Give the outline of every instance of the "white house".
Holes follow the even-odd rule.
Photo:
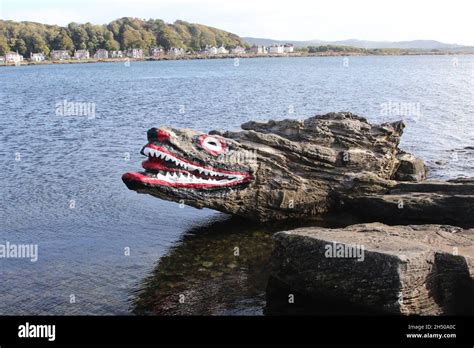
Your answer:
[[[245,54],[246,52],[245,48],[240,46],[238,46],[236,47],[232,49],[231,48],[231,53],[234,54]]]
[[[20,62],[23,61],[23,56],[19,54],[17,53],[19,52],[8,52],[5,56],[5,61],[8,63],[15,63],[15,64]]]
[[[283,54],[284,52],[284,46],[282,45],[277,44],[270,46],[268,49],[268,53],[271,54]]]
[[[45,57],[43,53],[30,53],[30,61],[35,62],[40,62],[45,60]]]
[[[68,59],[70,58],[68,50],[54,50],[51,52],[51,56],[52,60],[61,60]]]
[[[86,50],[75,50],[73,58],[76,59],[89,59],[90,57],[90,55],[88,51]]]
[[[255,45],[250,48],[250,52],[253,54],[266,54],[267,52],[267,50],[265,46],[259,45],[257,46]]]
[[[284,48],[284,53],[292,53],[294,52],[294,48],[293,44],[285,44],[283,50]]]
[[[206,54],[210,55],[214,55],[217,54],[218,50],[215,46],[206,46],[206,47],[203,52]]]
[[[94,58],[99,59],[108,59],[108,51],[104,49],[100,49],[96,51],[94,55]]]
[[[229,52],[225,47],[221,46],[222,47],[217,48],[217,54],[228,54]]]
[[[126,56],[130,58],[143,58],[143,51],[144,50],[135,48],[133,49],[128,49],[125,53]]]
[[[165,54],[165,50],[164,52],[163,48],[154,47],[150,49],[150,56],[156,58],[164,55]]]
[[[118,50],[119,51],[111,51],[111,58],[123,58],[123,56],[124,56],[122,51]]]
[[[178,56],[186,54],[183,48],[179,48],[171,47],[168,51],[168,55],[173,56]]]
[[[5,64],[5,57],[4,56],[0,56],[0,64]]]

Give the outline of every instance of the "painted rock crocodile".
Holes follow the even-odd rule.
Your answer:
[[[372,125],[363,117],[344,112],[316,116],[303,120],[288,120],[261,122],[249,122],[242,125],[242,131],[212,131],[206,134],[194,130],[163,127],[150,129],[147,133],[148,142],[140,152],[148,158],[143,163],[144,172],[125,173],[122,179],[129,189],[199,208],[205,207],[259,221],[294,219],[317,219],[331,213],[346,212],[362,217],[363,221],[388,221],[394,218],[399,223],[418,221],[433,223],[452,223],[469,226],[474,220],[474,182],[470,179],[448,182],[425,180],[426,170],[423,161],[398,148],[405,125],[402,121]]]

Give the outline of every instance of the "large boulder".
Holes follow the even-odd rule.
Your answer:
[[[328,229],[316,227],[302,228],[275,234],[275,244],[271,260],[271,272],[272,276],[300,293],[314,297],[327,297],[382,312],[397,314],[437,315],[442,314],[474,314],[474,229],[464,230],[458,227],[442,225],[390,226],[378,223],[355,225],[338,229]]]
[[[422,181],[426,179],[427,174],[427,170],[423,160],[411,154],[407,153],[400,153],[397,157],[398,163],[398,167],[394,175],[394,179],[400,181]]]

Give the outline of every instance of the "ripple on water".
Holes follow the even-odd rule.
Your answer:
[[[401,146],[427,160],[432,178],[446,178],[473,174],[473,151],[474,137],[473,72],[474,56],[458,56],[459,65],[454,68],[450,57],[420,56],[415,57],[351,57],[349,67],[344,67],[340,57],[279,59],[243,59],[236,68],[231,60],[152,62],[135,62],[128,68],[121,64],[54,65],[2,69],[1,127],[0,170],[0,241],[39,243],[39,259],[37,263],[21,260],[8,260],[2,270],[2,295],[0,314],[118,314],[161,311],[172,286],[190,291],[204,289],[202,295],[214,296],[214,305],[188,308],[192,313],[237,314],[261,314],[264,302],[266,256],[269,248],[265,248],[268,235],[259,233],[254,227],[212,222],[223,214],[176,205],[127,190],[121,181],[121,173],[138,169],[142,160],[139,151],[146,141],[146,129],[164,124],[207,131],[211,129],[238,129],[241,123],[251,120],[302,118],[333,111],[351,111],[366,117],[373,122],[385,122],[405,119],[407,123]],[[56,115],[56,104],[65,101],[95,103],[96,113],[93,118]],[[382,104],[389,101],[420,103],[421,115],[382,114]],[[224,250],[244,239],[252,248],[249,258],[232,268]],[[70,294],[76,294],[77,304],[69,303]],[[193,281],[188,289],[180,276]],[[21,155],[21,161],[14,161],[17,153]],[[150,296],[154,291],[165,296]]]

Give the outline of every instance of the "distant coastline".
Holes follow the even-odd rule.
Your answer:
[[[167,56],[155,57],[133,58],[115,58],[99,59],[95,58],[83,59],[53,60],[46,60],[39,62],[29,61],[25,60],[16,64],[12,63],[0,64],[0,67],[15,66],[57,65],[70,64],[112,63],[120,63],[148,61],[200,60],[225,59],[237,59],[260,58],[285,58],[308,57],[340,57],[363,56],[447,56],[474,55],[474,52],[442,52],[411,51],[407,52],[400,52],[388,54],[375,54],[355,52],[333,52],[315,53],[299,52],[288,54],[246,54],[236,55],[232,54],[218,55],[199,55]]]
[[[289,57],[392,56],[415,55],[449,55],[474,54],[474,50],[466,46],[444,44],[439,42],[424,41],[419,44],[424,47],[416,48],[376,47],[368,48],[360,47],[364,42],[355,41],[331,42],[316,41],[300,42],[281,42],[266,39],[242,38],[235,34],[203,25],[177,20],[172,25],[158,19],[143,20],[138,18],[124,17],[102,25],[71,23],[64,27],[31,22],[18,22],[7,20],[0,20],[0,66],[13,66],[61,64],[78,64],[104,62],[150,61],[175,60],[255,58],[268,57],[274,58]]]

